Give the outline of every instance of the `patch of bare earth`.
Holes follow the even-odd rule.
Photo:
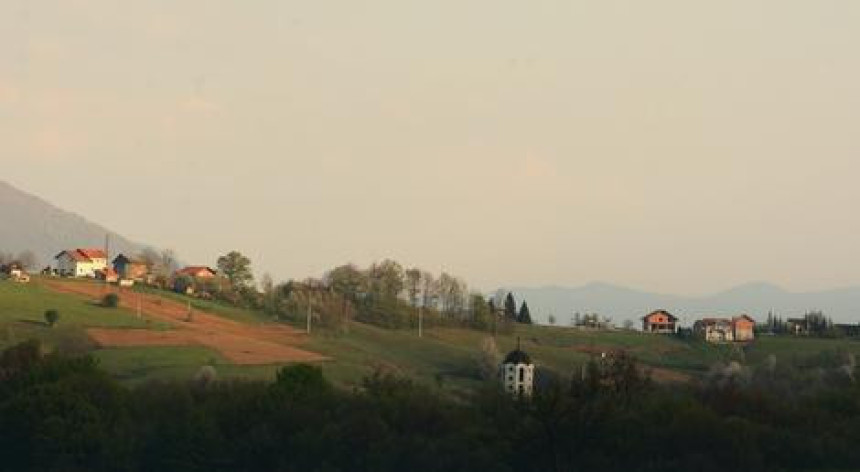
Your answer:
[[[100,346],[107,347],[200,345],[216,350],[236,364],[269,364],[295,362],[311,362],[329,360],[326,356],[294,347],[304,340],[304,333],[287,326],[271,324],[250,325],[241,323],[199,310],[193,310],[190,321],[188,307],[180,303],[155,296],[129,291],[119,291],[114,287],[92,284],[49,281],[44,286],[56,291],[95,299],[99,299],[109,292],[119,293],[121,307],[136,310],[139,306],[142,313],[151,318],[167,322],[174,326],[173,330],[162,331],[142,329],[124,329],[92,328],[87,330],[91,338]]]

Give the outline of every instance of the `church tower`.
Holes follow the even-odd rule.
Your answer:
[[[521,397],[531,397],[533,390],[534,366],[528,354],[521,350],[519,337],[517,343],[517,349],[508,353],[500,367],[500,375],[502,384],[505,391],[510,394]]]

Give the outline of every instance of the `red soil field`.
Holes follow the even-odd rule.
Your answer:
[[[188,307],[181,303],[155,296],[128,291],[119,291],[115,288],[96,284],[50,281],[43,284],[52,290],[99,300],[108,292],[119,293],[121,307],[136,310],[139,302],[142,313],[151,318],[167,322],[173,326],[172,330],[125,329],[93,328],[86,330],[91,338],[101,347],[201,345],[218,351],[235,364],[270,364],[296,362],[312,362],[330,360],[326,356],[294,347],[303,341],[305,334],[288,326],[272,324],[251,325],[241,323],[199,310],[194,309],[192,319],[188,321]]]

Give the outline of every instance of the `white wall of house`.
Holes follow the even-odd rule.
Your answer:
[[[64,253],[57,258],[57,269],[60,274],[64,274],[76,277],[94,277],[97,270],[101,270],[107,268],[107,260],[103,258],[92,259],[91,261],[77,261],[66,253]]]

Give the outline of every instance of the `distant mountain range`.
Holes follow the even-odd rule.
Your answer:
[[[533,319],[540,323],[546,323],[551,313],[560,325],[569,325],[574,312],[595,313],[610,317],[618,326],[626,319],[637,321],[637,327],[641,317],[656,309],[666,309],[680,318],[683,325],[690,326],[693,321],[704,316],[727,316],[745,313],[759,320],[765,319],[770,311],[782,317],[799,316],[809,310],[821,310],[837,322],[848,323],[860,323],[860,287],[855,287],[815,292],[794,293],[768,283],[752,283],[739,286],[713,295],[698,297],[687,297],[645,292],[605,283],[593,283],[575,288],[552,286],[534,288],[520,287],[510,289],[519,302],[524,299],[528,302]]]
[[[16,253],[26,250],[34,251],[40,267],[53,263],[53,257],[62,250],[69,248],[85,247],[104,248],[106,234],[110,234],[110,250],[113,255],[122,252],[134,253],[140,250],[143,246],[80,216],[63,210],[39,198],[0,181],[0,251]]]

